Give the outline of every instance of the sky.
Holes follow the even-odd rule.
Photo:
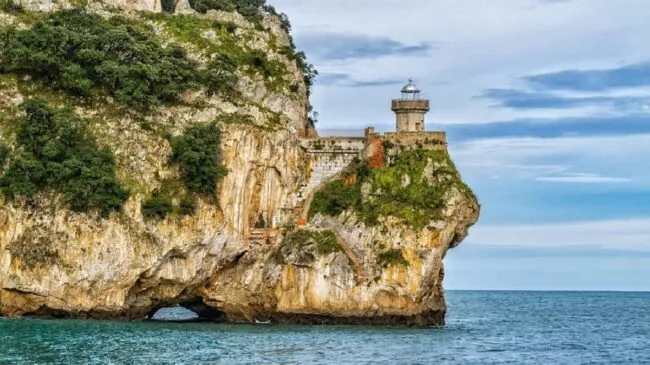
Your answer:
[[[462,175],[478,196],[482,207],[481,219],[461,246],[449,252],[446,258],[446,289],[555,290],[650,290],[650,41],[649,0],[306,0],[269,0],[280,11],[287,13],[292,21],[294,38],[320,72],[312,98],[321,135],[360,134],[367,125],[382,131],[394,130],[395,117],[390,108],[390,100],[399,97],[399,91],[410,76],[431,102],[431,111],[427,115],[426,130],[447,130],[450,152]]]

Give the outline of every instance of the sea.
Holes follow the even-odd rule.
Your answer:
[[[340,326],[298,326],[269,324],[241,325],[192,322],[123,322],[74,320],[0,319],[0,364],[650,364],[650,293],[632,292],[542,292],[490,291],[447,291],[448,306],[447,325],[443,328],[370,327]],[[170,309],[169,319],[176,319],[174,312],[181,309]]]

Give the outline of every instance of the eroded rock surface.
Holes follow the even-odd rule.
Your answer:
[[[237,23],[241,41],[286,65],[289,73],[280,88],[252,72],[242,74],[236,87],[242,98],[236,102],[218,95],[205,96],[189,93],[185,97],[187,104],[160,106],[145,113],[116,112],[114,101],[108,97],[103,102],[88,104],[46,88],[34,87],[31,78],[13,74],[0,74],[0,138],[10,144],[15,140],[15,120],[21,116],[20,102],[33,97],[47,97],[56,105],[71,107],[88,121],[97,140],[116,154],[118,179],[128,187],[130,195],[122,210],[105,218],[95,213],[73,213],[53,191],[40,192],[34,199],[17,198],[11,201],[0,196],[0,314],[5,316],[38,315],[44,316],[140,319],[160,307],[178,304],[211,308],[233,322],[352,323],[433,325],[444,323],[443,259],[449,249],[460,243],[479,216],[477,201],[458,190],[451,190],[445,197],[444,213],[425,228],[415,229],[389,216],[374,227],[364,224],[353,210],[334,217],[318,214],[310,220],[307,231],[324,232],[339,245],[333,251],[317,242],[287,242],[298,217],[296,192],[310,179],[307,158],[296,134],[307,125],[308,100],[302,70],[279,50],[291,42],[276,17],[265,17],[263,31],[247,23],[239,14],[214,13],[185,15]],[[249,116],[247,123],[223,124],[223,163],[230,172],[215,188],[217,199],[199,199],[193,216],[169,216],[163,220],[144,219],[141,210],[142,201],[168,177],[178,176],[177,169],[167,163],[172,150],[162,132],[179,135],[192,125],[209,122],[221,115],[238,112]],[[160,12],[160,1],[127,1],[91,3],[88,10],[110,16],[115,12],[141,10]],[[166,23],[132,11],[129,17],[152,25],[163,38],[180,42],[192,53],[197,48],[169,30]],[[75,5],[64,1],[21,1],[24,10],[50,11]],[[408,265],[388,265],[377,261],[377,252],[390,249],[400,250]],[[0,17],[1,26],[28,27],[18,14],[7,13]],[[202,41],[220,42],[219,38],[207,30]],[[192,13],[182,0],[176,7],[184,13]],[[204,62],[203,56],[195,52],[194,57]]]

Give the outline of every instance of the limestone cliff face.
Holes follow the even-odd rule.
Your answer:
[[[332,231],[343,250],[329,253],[316,252],[313,244],[288,245],[287,239],[297,218],[298,192],[310,180],[307,156],[296,135],[307,124],[308,100],[302,70],[277,49],[290,43],[277,18],[265,17],[263,31],[248,23],[238,14],[212,12],[194,17],[232,22],[237,25],[241,41],[286,65],[285,84],[293,87],[275,87],[258,74],[248,72],[240,76],[237,89],[242,98],[237,103],[219,95],[205,96],[187,92],[181,105],[157,107],[146,113],[116,112],[115,102],[109,97],[98,103],[84,103],[33,83],[28,76],[0,74],[0,139],[11,143],[15,129],[10,121],[20,116],[19,105],[28,98],[46,96],[56,105],[72,107],[77,114],[87,118],[99,143],[109,148],[116,156],[119,180],[127,186],[131,194],[121,211],[104,218],[95,213],[73,213],[54,192],[44,191],[32,199],[5,200],[0,194],[0,315],[30,315],[140,319],[157,308],[177,304],[189,306],[205,305],[232,321],[274,320],[280,322],[441,324],[444,320],[445,305],[442,287],[442,261],[448,249],[460,243],[478,217],[478,204],[456,190],[446,195],[444,215],[425,229],[415,230],[388,218],[373,228],[360,223],[353,211],[334,218],[317,214],[307,227],[314,232]],[[161,131],[177,136],[190,127],[229,113],[248,114],[248,122],[223,124],[223,163],[230,172],[219,184],[217,201],[200,198],[193,216],[170,216],[161,221],[142,218],[141,202],[167,178],[179,175],[177,169],[167,164],[172,149]],[[160,11],[160,1],[124,1],[91,3],[88,10],[106,15],[125,10]],[[162,37],[182,43],[192,52],[197,50],[160,22],[141,12],[125,12],[126,16],[152,25]],[[377,243],[387,248],[399,248],[410,265],[381,267],[376,261]],[[50,11],[75,5],[64,1],[20,1],[25,10]],[[15,14],[7,13],[0,16],[1,26],[29,27]],[[209,29],[202,33],[202,41],[220,42]],[[185,1],[177,4],[188,12]],[[204,62],[199,53],[194,56]]]

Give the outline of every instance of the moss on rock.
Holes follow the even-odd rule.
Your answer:
[[[343,247],[339,244],[335,234],[329,230],[320,231],[306,230],[298,230],[288,233],[284,240],[284,245],[300,249],[311,245],[315,245],[317,254],[326,255],[337,252],[343,252]]]
[[[377,254],[376,260],[379,266],[385,268],[391,265],[396,265],[409,266],[409,262],[405,259],[400,249],[390,249],[384,251]]]
[[[358,213],[367,225],[377,225],[381,217],[394,217],[417,229],[423,228],[433,220],[441,218],[445,204],[445,197],[448,189],[455,188],[474,199],[474,195],[461,178],[447,152],[422,149],[412,149],[388,156],[385,166],[379,169],[369,169],[364,162],[353,166],[346,171],[342,179],[332,182],[315,193],[310,210],[310,216],[320,213],[325,215],[336,216],[347,210],[352,210]],[[349,179],[350,175],[355,175],[355,179]]]
[[[10,244],[7,248],[13,257],[18,258],[26,267],[31,268],[41,265],[53,265],[59,257],[59,253],[54,249],[51,237],[35,231],[27,231],[16,240]]]

